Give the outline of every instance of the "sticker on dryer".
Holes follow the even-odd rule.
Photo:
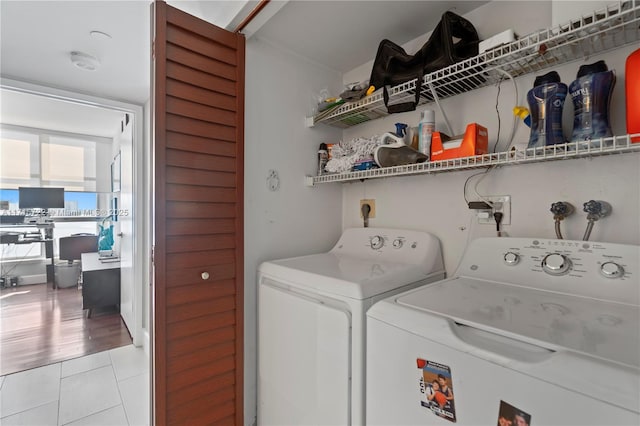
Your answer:
[[[445,365],[431,361],[417,358],[417,366],[419,373],[420,405],[434,414],[453,422],[456,422],[455,407],[453,389],[453,382],[450,368]]]
[[[499,410],[498,417],[497,426],[531,426],[531,415],[518,408],[507,403],[501,400]]]

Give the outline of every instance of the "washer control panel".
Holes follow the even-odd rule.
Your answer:
[[[609,262],[602,263],[600,267],[600,273],[607,278],[619,278],[624,276],[624,269],[621,265],[617,263],[612,261],[607,261]]]
[[[566,255],[557,253],[552,253],[545,256],[542,261],[542,267],[543,271],[551,275],[563,275],[569,272],[572,264],[570,259]]]
[[[471,242],[456,274],[466,276],[575,294],[640,305],[640,292],[638,288],[640,260],[640,246],[580,241],[515,238],[481,238]]]
[[[512,252],[506,252],[503,257],[505,264],[510,266],[514,266],[518,264],[520,260],[520,258],[519,254]]]

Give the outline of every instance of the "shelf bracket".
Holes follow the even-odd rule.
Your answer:
[[[313,117],[305,117],[305,127],[310,128],[315,126],[315,118]]]

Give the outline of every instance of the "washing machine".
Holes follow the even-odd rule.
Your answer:
[[[405,290],[443,279],[444,271],[439,240],[431,234],[417,231],[373,228],[346,229],[333,249],[326,253],[265,262],[259,268],[258,301],[258,425],[365,425],[365,313],[376,301]]]
[[[451,425],[497,425],[501,426],[550,425],[640,425],[640,247],[636,246],[594,242],[524,238],[482,238],[469,245],[455,274],[443,281],[396,295],[374,305],[367,313],[367,425]]]

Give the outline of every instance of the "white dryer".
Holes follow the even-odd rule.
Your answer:
[[[259,267],[258,302],[258,425],[363,425],[365,410],[365,312],[375,302],[390,295],[445,278],[439,239],[425,232],[374,228],[346,229],[333,249],[325,253],[266,262]]]
[[[455,275],[441,282],[393,296],[376,304],[367,314],[367,425],[450,425],[455,421],[457,425],[640,425],[640,246],[577,241],[518,238],[482,238],[470,244]]]

